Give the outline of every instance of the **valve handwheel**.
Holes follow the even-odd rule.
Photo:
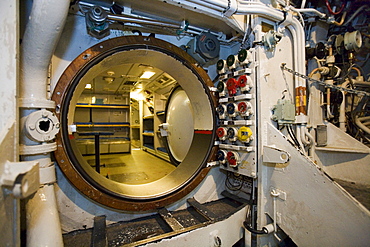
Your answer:
[[[236,79],[232,78],[229,78],[227,81],[227,89],[230,96],[232,96],[236,94],[237,92],[238,83]]]

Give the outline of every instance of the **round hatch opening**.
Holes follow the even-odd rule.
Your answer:
[[[197,66],[196,62],[181,49],[167,42],[158,39],[139,36],[127,36],[104,41],[86,50],[75,59],[64,72],[56,85],[52,98],[57,104],[57,116],[61,124],[61,131],[57,137],[57,149],[54,154],[63,173],[76,188],[91,199],[99,203],[112,208],[130,211],[145,211],[168,205],[182,198],[198,186],[210,169],[205,165],[215,156],[215,150],[213,146],[215,135],[215,110],[216,101],[209,89],[213,84],[204,70]],[[78,103],[87,87],[92,82],[103,73],[110,72],[109,76],[104,79],[107,84],[117,82],[112,72],[117,66],[126,65],[133,67],[134,64],[148,66],[169,75],[176,82],[171,89],[171,93],[166,100],[165,121],[161,126],[153,126],[154,135],[160,135],[167,140],[167,147],[174,169],[162,177],[153,181],[138,184],[110,179],[110,176],[101,174],[87,161],[78,145],[78,137],[84,136],[81,129],[93,126],[93,132],[104,133],[105,129],[99,129],[98,122],[87,121],[86,126],[75,124],[76,115],[81,117],[80,113],[75,113],[78,107],[107,109],[103,101],[101,105],[88,103],[86,107]],[[119,128],[130,131],[133,127],[129,122],[126,126],[122,123]],[[139,164],[128,162],[124,165],[134,168]],[[152,163],[153,167],[147,170],[156,170],[156,164]],[[160,84],[164,81],[158,80],[152,83]],[[113,138],[116,130],[113,125]],[[96,143],[96,138],[90,140]],[[105,114],[103,109],[101,114]]]

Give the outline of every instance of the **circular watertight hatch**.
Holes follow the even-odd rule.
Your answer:
[[[166,137],[167,142],[166,143],[168,148],[167,149],[172,162],[173,162],[177,165],[181,163],[185,158],[187,154],[190,149],[193,139],[194,135],[194,121],[193,117],[194,115],[191,103],[185,91],[180,87],[176,87],[171,93],[167,102],[166,109],[166,122],[168,125],[168,133]]]
[[[194,189],[206,176],[210,168],[205,165],[216,157],[216,149],[213,145],[215,137],[215,108],[217,101],[208,89],[214,85],[204,70],[196,65],[196,61],[181,49],[167,42],[155,38],[138,36],[125,36],[104,41],[86,50],[75,59],[64,72],[56,85],[52,98],[56,102],[57,108],[56,114],[61,124],[61,130],[57,137],[57,149],[55,153],[55,157],[62,171],[69,181],[82,193],[91,199],[99,203],[112,208],[128,211],[144,211],[151,210],[168,205],[182,198]],[[117,65],[135,63],[143,64],[154,67],[170,75],[179,87],[174,94],[167,108],[176,108],[166,113],[169,129],[169,136],[180,139],[180,143],[168,138],[172,155],[177,162],[176,167],[173,171],[161,178],[149,183],[135,184],[113,181],[100,174],[86,162],[78,148],[73,135],[74,117],[77,100],[85,89],[86,84],[103,72]]]

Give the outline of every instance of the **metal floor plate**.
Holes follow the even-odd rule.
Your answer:
[[[148,242],[158,241],[163,238],[174,236],[192,229],[204,226],[212,222],[202,215],[193,207],[189,206],[187,209],[170,212],[172,219],[177,221],[182,227],[173,229],[160,214],[156,214],[125,222],[120,222],[106,226],[106,231],[108,243],[108,246],[134,246]],[[206,210],[216,216],[216,220],[222,220],[228,217],[240,209],[244,204],[228,198],[224,198],[219,200],[203,204],[201,204],[202,210]],[[63,235],[64,243],[64,247],[87,246],[91,246],[91,241],[93,238],[93,229],[85,229],[71,232]],[[165,213],[162,209],[162,215]]]

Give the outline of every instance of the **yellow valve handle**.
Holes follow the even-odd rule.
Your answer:
[[[242,142],[248,141],[248,140],[252,135],[253,134],[251,129],[249,127],[243,126],[239,128],[238,133],[238,139]]]

